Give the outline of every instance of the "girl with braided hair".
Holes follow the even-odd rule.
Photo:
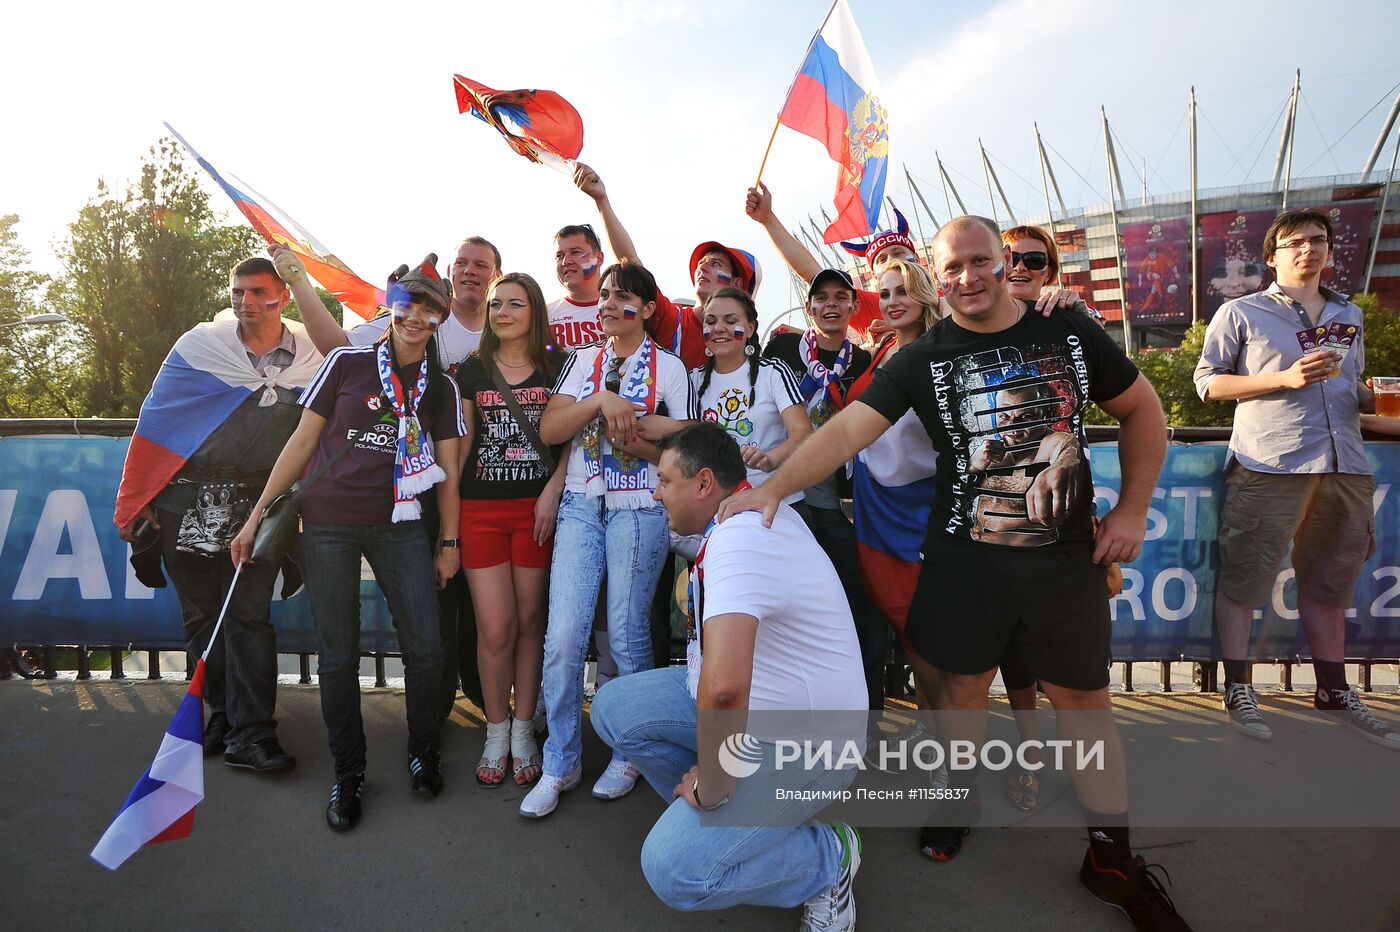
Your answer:
[[[717,423],[733,436],[742,451],[750,483],[757,487],[811,431],[798,381],[786,363],[776,358],[761,358],[757,330],[757,312],[751,297],[741,289],[726,287],[714,293],[705,304],[702,322],[707,360],[704,366],[691,372],[703,420]]]

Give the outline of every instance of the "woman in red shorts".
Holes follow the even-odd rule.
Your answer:
[[[552,540],[565,474],[559,467],[565,447],[550,449],[541,444],[537,429],[562,357],[548,346],[550,328],[545,300],[538,284],[527,274],[510,272],[493,281],[488,297],[486,323],[478,351],[467,358],[456,373],[471,444],[462,467],[462,563],[471,588],[478,629],[478,657],[487,723],[485,747],[475,772],[478,782],[490,788],[502,784],[510,758],[514,782],[525,787],[539,778],[542,757],[531,727],[540,690]],[[502,389],[507,388],[517,404],[518,413],[507,404]],[[513,687],[515,704],[513,718],[509,704]]]

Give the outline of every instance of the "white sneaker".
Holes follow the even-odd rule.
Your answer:
[[[1254,738],[1267,740],[1273,738],[1273,732],[1258,710],[1257,698],[1253,689],[1249,684],[1235,682],[1228,685],[1223,701],[1223,705],[1228,714],[1230,723],[1237,731]]]
[[[562,792],[576,788],[581,781],[582,769],[580,765],[572,773],[565,777],[542,776],[522,801],[519,810],[520,815],[527,818],[541,818],[553,812],[557,806]]]
[[[610,800],[621,798],[633,790],[640,774],[639,770],[627,760],[614,757],[592,788],[592,794],[595,798]]]
[[[857,831],[852,827],[843,823],[834,823],[831,827],[840,840],[846,856],[844,865],[836,885],[807,901],[804,905],[800,932],[847,932],[855,928],[856,910],[853,889],[853,880],[859,868],[861,859],[861,840]]]
[[[1400,750],[1400,733],[1386,724],[1369,710],[1355,688],[1344,690],[1318,688],[1315,697],[1315,707],[1321,710],[1338,712],[1343,723],[1373,743],[1396,750]]]

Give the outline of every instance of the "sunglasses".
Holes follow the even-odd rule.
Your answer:
[[[625,362],[625,358],[614,356],[608,363],[609,370],[605,378],[604,385],[604,389],[617,395],[620,391],[621,369]]]
[[[1026,269],[1030,271],[1042,271],[1048,267],[1048,253],[1044,251],[1034,251],[1023,253],[1012,251],[1010,264],[1013,268],[1019,263]]]

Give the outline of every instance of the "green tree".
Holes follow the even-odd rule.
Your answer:
[[[76,347],[71,328],[61,325],[37,325],[0,328],[0,417],[77,417],[80,411],[72,404]],[[43,290],[49,278],[29,268],[29,255],[18,240],[18,215],[0,215],[0,321],[10,322],[45,309]]]
[[[85,413],[97,416],[135,416],[160,364],[178,336],[198,322],[208,320],[227,305],[227,272],[237,261],[260,250],[260,240],[250,228],[220,224],[196,175],[186,164],[177,142],[166,137],[149,150],[137,181],[118,191],[99,179],[97,194],[80,212],[58,254],[65,271],[49,292],[49,303],[74,322],[79,351],[77,367],[82,376],[80,406]]]

